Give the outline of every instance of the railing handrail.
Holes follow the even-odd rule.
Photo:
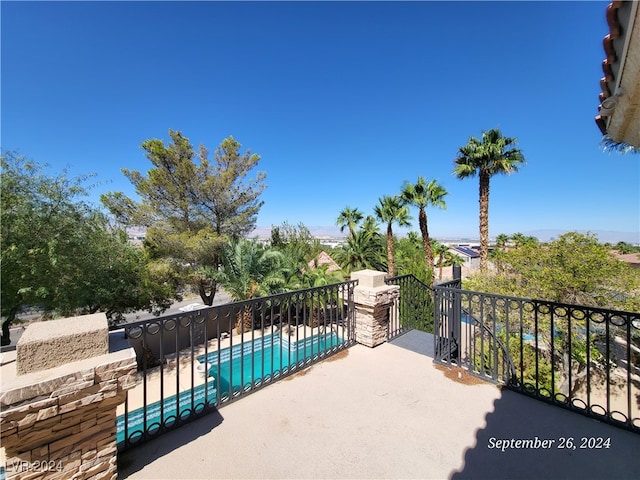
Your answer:
[[[471,290],[467,290],[452,287],[436,285],[433,289],[439,289],[458,292],[462,294],[471,295],[481,295],[485,297],[489,297],[499,299],[503,299],[520,303],[521,302],[525,302],[542,305],[551,305],[555,307],[565,308],[573,310],[588,310],[595,313],[609,314],[629,316],[637,316],[640,320],[640,312],[634,312],[621,310],[609,309],[602,307],[556,302],[549,300],[536,299],[525,297],[516,297]]]
[[[507,388],[582,414],[640,433],[640,406],[636,405],[634,386],[640,371],[637,361],[640,344],[640,313],[601,307],[510,296],[467,290],[445,286],[435,286],[436,308],[434,322],[436,326],[436,349],[441,339],[450,340],[444,344],[449,350],[449,360],[455,354],[456,362],[450,362],[444,357],[434,360],[444,363],[463,365],[471,373],[491,381],[505,382]],[[465,315],[468,328],[461,329],[463,319],[461,312]]]
[[[292,290],[276,294],[238,301],[232,301],[222,304],[208,306],[204,306],[196,310],[189,311],[156,316],[151,318],[116,324],[109,327],[110,331],[136,326],[143,325],[150,322],[167,321],[191,315],[196,316],[206,313],[212,312],[233,306],[235,308],[240,308],[246,305],[252,305],[263,302],[277,300],[295,295],[301,295],[315,292],[315,291],[335,289],[336,287],[349,286],[354,286],[358,284],[358,280],[349,280],[342,282],[334,283],[326,285],[296,290]]]
[[[411,278],[425,288],[430,290],[433,288],[423,282],[419,279],[413,274],[405,274],[403,275],[396,276],[390,277],[385,277],[385,283],[389,284],[387,283],[394,281],[398,281],[407,278]]]

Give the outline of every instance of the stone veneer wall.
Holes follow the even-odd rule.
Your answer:
[[[62,366],[20,376],[0,389],[0,441],[6,457],[6,479],[27,480],[39,478],[56,479],[117,479],[116,408],[126,399],[126,390],[134,386],[134,377],[137,367],[133,348],[72,363]]]
[[[395,300],[399,295],[399,286],[385,284],[386,273],[372,270],[363,270],[356,272],[352,272],[351,280],[358,280],[358,284],[354,290],[354,302],[356,310],[355,340],[359,343],[370,347],[374,347],[387,341],[389,318],[389,312]]]

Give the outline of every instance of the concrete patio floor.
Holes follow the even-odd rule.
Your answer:
[[[387,344],[372,349],[358,345],[289,378],[267,387],[196,421],[119,455],[119,477],[145,479],[346,478],[503,479],[607,479],[640,478],[640,435],[632,433],[485,383],[465,382],[471,378],[449,374],[434,365],[430,354],[431,340],[427,334],[412,331]],[[555,441],[549,449],[497,449],[495,439],[537,439]],[[582,438],[610,438],[610,449],[579,449]],[[576,449],[559,449],[560,438],[573,438]]]

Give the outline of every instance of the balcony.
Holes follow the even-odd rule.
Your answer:
[[[456,281],[431,289],[410,276],[390,278],[379,272],[364,271],[353,281],[131,323],[110,333],[110,360],[82,360],[80,374],[52,377],[47,370],[36,373],[53,392],[47,397],[18,378],[19,387],[3,385],[0,399],[4,404],[2,436],[12,444],[6,478],[22,478],[15,465],[32,468],[44,460],[79,473],[115,471],[112,457],[118,449],[117,474],[124,478],[638,478],[640,444],[639,314],[605,310],[463,291]],[[16,364],[3,355],[3,384],[10,378],[6,368]],[[32,405],[11,399],[36,391]],[[87,412],[96,417],[97,425],[86,420]],[[67,429],[71,434],[71,444],[61,436]],[[84,439],[82,425],[92,427]]]
[[[171,478],[459,478],[489,479],[540,478],[612,479],[638,478],[640,435],[541,402],[477,379],[468,374],[436,365],[433,361],[433,336],[413,330],[373,349],[357,345],[273,385],[187,425],[119,455],[119,477],[148,479]],[[537,439],[555,441],[550,448],[497,448],[495,439]],[[610,439],[609,448],[580,448],[583,437],[594,446],[592,439]]]

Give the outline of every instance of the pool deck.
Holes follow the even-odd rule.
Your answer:
[[[538,479],[612,479],[637,478],[640,470],[640,435],[632,433],[479,381],[472,377],[435,366],[430,355],[432,344],[427,334],[412,331],[387,344],[372,349],[357,345],[333,357],[226,406],[207,416],[119,455],[119,478],[161,479],[320,478]],[[534,440],[554,440],[551,448],[498,449],[495,439],[528,439]],[[610,439],[610,449],[579,449],[581,437]],[[558,448],[560,438],[573,438],[576,450]]]

